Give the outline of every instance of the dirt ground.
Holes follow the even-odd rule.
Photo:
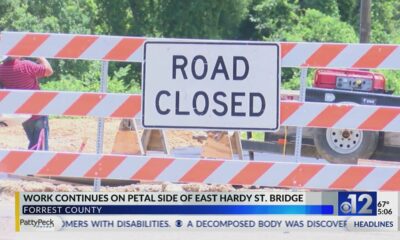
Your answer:
[[[86,137],[88,140],[83,152],[92,153],[96,152],[97,119],[93,118],[52,118],[49,122],[50,127],[49,146],[51,151],[58,151],[77,152]],[[20,125],[9,127],[0,127],[0,149],[26,149],[28,142],[23,129]],[[196,140],[192,139],[192,135],[194,132],[178,130],[166,130],[169,147],[171,148],[190,146],[197,146],[202,145]],[[103,153],[111,153],[113,144],[118,128],[120,121],[119,119],[105,119]]]
[[[87,142],[82,152],[91,153],[96,153],[97,119],[93,118],[52,118],[50,121],[50,130],[49,145],[51,151],[76,152],[79,150],[85,138]],[[63,191],[93,191],[93,186],[79,186],[71,184],[61,184],[56,182],[36,181],[31,181],[4,178],[6,179],[0,179],[0,199],[7,200],[12,200],[15,191],[26,191],[30,192],[35,191],[41,192],[42,191]],[[161,191],[192,191],[196,192],[215,191],[234,191],[234,187],[227,185],[185,184],[157,183],[148,184],[143,183],[117,187],[102,187],[100,191],[110,191],[135,192],[144,191],[148,192]],[[23,129],[19,124],[11,127],[0,127],[0,149],[26,149],[28,142]],[[171,149],[179,147],[194,146],[201,146],[201,143],[192,138],[193,134],[205,134],[204,132],[198,131],[194,132],[178,130],[166,130],[169,147]],[[115,137],[119,126],[120,120],[116,119],[105,119],[103,153],[111,153]]]

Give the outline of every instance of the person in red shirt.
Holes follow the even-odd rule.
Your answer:
[[[36,64],[35,62],[15,57],[4,57],[3,62],[0,66],[0,84],[2,88],[9,89],[17,89],[40,90],[39,79],[53,75],[53,70],[48,61],[44,58],[38,58]],[[48,139],[49,129],[47,116],[40,116],[34,115],[22,124],[28,138],[29,142],[28,148],[31,149],[38,144],[41,131],[44,130],[44,147],[43,145],[44,150],[48,150]]]

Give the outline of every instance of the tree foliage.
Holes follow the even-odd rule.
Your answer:
[[[360,0],[204,0],[77,0],[0,0],[0,30],[40,32],[95,34],[135,36],[183,38],[230,39],[281,41],[305,41],[358,42]],[[77,88],[81,85],[83,89],[95,90],[98,86],[101,65],[97,62],[52,60],[56,73],[47,83],[47,87],[60,89],[65,88]],[[372,24],[371,41],[378,43],[400,43],[400,2],[396,0],[372,0]],[[114,91],[129,91],[138,87],[140,70],[138,65],[123,63],[110,63],[110,74]],[[284,86],[295,86],[298,75],[296,70],[284,70],[283,75]],[[400,90],[400,84],[391,79],[390,85]],[[397,79],[400,75],[387,73]]]
[[[371,37],[371,41],[377,43],[396,43],[392,41],[397,39],[395,38],[398,36],[400,24],[400,2],[395,0],[373,0],[372,3],[372,17],[371,15],[372,22]]]
[[[302,17],[299,18],[298,24],[283,34],[283,39],[290,41],[303,41],[316,42],[320,41],[325,42],[343,42],[352,43],[357,42],[358,38],[352,26],[346,23],[339,20],[338,18],[326,15],[314,9],[307,9]],[[318,24],[314,23],[318,22]]]
[[[281,40],[284,33],[291,30],[299,21],[300,10],[297,2],[291,3],[286,0],[265,0],[263,1],[257,1],[253,2],[252,10],[252,14],[249,16],[249,20],[254,23],[254,33],[253,38],[258,39]]]

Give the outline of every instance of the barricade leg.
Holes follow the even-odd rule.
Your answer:
[[[119,129],[116,135],[114,143],[112,150],[112,153],[120,154],[135,155],[143,155],[144,153],[143,147],[138,134],[136,124],[132,119],[123,119],[120,124]]]
[[[164,154],[169,155],[170,153],[167,141],[166,135],[164,131],[165,130],[155,129],[145,129],[143,132],[142,139],[141,139],[144,151],[146,153],[149,151],[157,151],[164,152]]]
[[[229,159],[233,159],[233,154],[239,154],[239,159],[243,159],[243,153],[240,138],[240,132],[234,132],[232,136],[229,136],[229,133],[225,131],[211,131],[208,132],[206,141],[202,149],[201,156],[204,158],[214,158]]]

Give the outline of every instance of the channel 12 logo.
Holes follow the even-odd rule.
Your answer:
[[[377,216],[377,192],[338,192],[338,216]]]

